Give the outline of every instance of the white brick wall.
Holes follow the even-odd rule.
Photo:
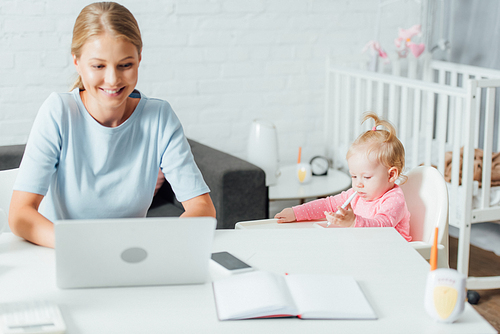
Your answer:
[[[182,122],[188,137],[245,159],[245,150],[251,122],[256,118],[265,118],[275,123],[279,135],[280,160],[284,163],[295,162],[298,146],[302,146],[304,160],[323,151],[322,142],[323,95],[325,58],[329,56],[339,60],[356,58],[363,59],[360,50],[373,36],[378,0],[122,0],[122,4],[129,8],[138,21],[143,35],[144,47],[138,88],[148,96],[168,99]],[[90,1],[74,0],[0,0],[0,145],[25,143],[38,108],[52,91],[67,91],[74,78],[74,70],[69,52],[73,24],[79,12]],[[383,10],[383,44],[390,50],[399,26],[407,27],[419,21],[419,6],[413,1],[407,0]]]

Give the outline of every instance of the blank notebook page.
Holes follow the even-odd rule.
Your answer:
[[[286,314],[291,315],[296,314],[297,311],[289,293],[283,277],[268,272],[260,271],[242,274],[238,274],[213,283],[219,318],[222,320],[227,319],[237,319],[279,314]]]
[[[313,319],[375,319],[377,318],[373,310],[359,286],[352,276],[323,275],[293,274],[293,275],[284,276],[293,298],[298,306],[300,316],[304,318]]]

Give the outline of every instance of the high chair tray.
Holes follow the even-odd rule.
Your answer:
[[[286,229],[309,228],[323,228],[320,226],[316,226],[315,223],[326,222],[324,221],[312,221],[304,222],[286,223],[282,223],[278,224],[276,219],[266,219],[262,220],[258,220],[239,222],[235,224],[235,229],[256,229],[254,228],[263,229]]]

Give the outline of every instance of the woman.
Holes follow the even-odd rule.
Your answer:
[[[180,123],[167,101],[148,98],[135,89],[138,78],[138,68],[141,60],[142,42],[138,25],[132,14],[124,7],[116,3],[106,2],[90,4],[82,10],[75,23],[71,50],[74,64],[79,77],[70,93],[52,93],[41,107],[33,125],[15,185],[10,207],[9,224],[13,233],[33,243],[54,248],[54,220],[129,217],[145,217],[152,200],[159,167],[163,172],[185,210],[182,216],[215,216],[215,209],[208,193],[208,189],[195,163]]]

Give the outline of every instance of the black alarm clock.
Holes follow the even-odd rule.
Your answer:
[[[312,175],[316,176],[320,176],[327,175],[330,164],[330,163],[329,159],[323,156],[314,156],[310,161],[311,168],[312,172]]]

